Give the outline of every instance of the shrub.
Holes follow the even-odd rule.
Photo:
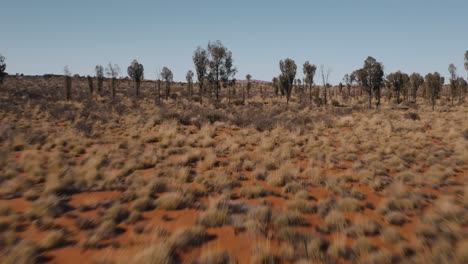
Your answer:
[[[24,264],[32,264],[37,263],[37,259],[39,255],[39,248],[33,243],[29,241],[23,240],[17,244],[12,247],[2,259],[3,264],[15,264],[19,263]]]
[[[170,245],[166,243],[160,242],[155,243],[151,245],[145,249],[140,252],[136,254],[130,262],[132,264],[148,263],[157,264],[176,264],[176,257],[174,248]]]
[[[315,204],[309,201],[301,199],[294,199],[296,200],[286,202],[286,207],[290,210],[294,211],[298,211],[302,213],[313,213],[317,212],[317,208]]]
[[[353,227],[351,228],[350,233],[351,235],[360,237],[361,236],[373,236],[379,234],[381,227],[377,222],[372,219],[368,217],[358,216],[354,221]]]
[[[145,211],[153,209],[154,206],[153,201],[154,200],[149,197],[143,197],[136,200],[132,203],[131,210],[134,211],[134,210],[139,211]]]
[[[117,224],[127,219],[129,215],[130,214],[128,210],[122,206],[118,204],[116,204],[107,210],[103,218],[105,220],[110,220]]]
[[[384,242],[394,244],[398,242],[402,239],[402,236],[399,230],[391,227],[385,227],[381,232],[381,237]]]
[[[263,197],[267,196],[268,192],[266,189],[261,186],[257,185],[248,185],[250,186],[245,186],[240,189],[240,196],[248,199],[252,199],[256,198]]]
[[[360,211],[362,210],[362,206],[358,200],[353,198],[347,197],[339,200],[337,205],[339,210],[344,211],[353,211],[355,212]]]
[[[307,220],[303,217],[301,213],[294,211],[286,211],[276,216],[275,220],[275,224],[279,227],[290,226],[307,226],[308,224]]]
[[[235,259],[231,256],[230,257],[229,253],[224,250],[218,249],[214,250],[212,250],[204,251],[201,255],[198,262],[200,264],[234,264],[236,263]]]
[[[197,223],[206,227],[217,227],[222,226],[228,222],[229,218],[228,211],[225,209],[209,209],[201,214],[198,218]]]
[[[184,208],[187,207],[187,201],[185,197],[180,193],[176,192],[168,192],[170,193],[165,193],[158,197],[156,201],[155,200],[155,205],[158,209],[173,210],[179,210]]]
[[[66,244],[66,233],[62,230],[54,230],[47,234],[47,236],[42,240],[40,244],[42,249],[49,250],[55,248],[60,247]]]
[[[403,225],[406,221],[407,223],[407,219],[405,215],[399,212],[393,211],[392,211],[385,216],[386,221],[390,224],[395,225]]]
[[[348,258],[350,254],[350,250],[346,247],[346,243],[345,238],[339,238],[332,242],[327,251],[328,253],[329,254],[334,257],[337,258],[341,257],[342,258]]]
[[[338,211],[333,210],[328,213],[324,220],[327,227],[330,231],[343,231],[348,225],[348,221],[342,213]]]
[[[203,243],[207,238],[207,236],[205,228],[201,226],[194,226],[182,229],[179,229],[173,233],[169,240],[169,244],[173,246],[174,248],[179,249],[185,249],[191,246],[197,246]]]

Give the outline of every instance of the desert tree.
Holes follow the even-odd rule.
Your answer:
[[[6,66],[5,57],[0,54],[0,86],[3,82],[4,78],[6,75]]]
[[[457,93],[457,86],[458,82],[457,81],[457,77],[456,73],[457,69],[453,63],[451,63],[448,68],[448,70],[450,74],[450,92],[451,102],[452,106],[454,103],[454,99]]]
[[[104,79],[104,70],[103,66],[99,65],[96,65],[95,70],[95,72],[97,80],[97,89],[98,93],[101,93]]]
[[[71,100],[72,81],[71,75],[72,75],[71,71],[70,71],[68,66],[65,66],[63,72],[64,70],[65,82],[65,86],[66,100],[69,101]]]
[[[186,79],[188,92],[190,101],[192,100],[193,86],[193,79],[194,75],[193,71],[189,70],[186,75]]]
[[[293,86],[293,82],[296,75],[297,67],[295,61],[289,58],[288,58],[283,61],[282,59],[279,63],[281,73],[280,78],[281,87],[283,90],[286,96],[287,103],[288,105],[290,99]]]
[[[380,106],[381,93],[381,89],[384,83],[384,75],[383,66],[381,62],[377,62],[375,58],[369,56],[364,62],[364,66],[360,72],[359,70],[359,78],[362,83],[364,88],[368,95],[368,104],[370,109],[372,105],[372,95],[374,94],[376,98],[376,109]]]
[[[200,104],[202,104],[203,93],[204,83],[206,79],[207,71],[209,62],[208,58],[208,54],[206,50],[200,47],[198,47],[194,52],[193,57],[192,57],[195,67],[199,89]]]
[[[233,66],[232,52],[227,49],[220,40],[212,42],[210,41],[207,48],[208,54],[208,67],[209,71],[208,73],[208,77],[211,82],[215,87],[216,99],[219,100],[219,94],[221,87],[221,82],[226,83],[228,82],[230,78],[233,78],[236,72],[235,68]]]
[[[360,91],[360,95],[361,97],[364,89],[364,88],[366,77],[366,73],[364,69],[362,68],[357,70],[356,70],[351,74],[350,78],[351,78],[358,84]]]
[[[327,105],[327,91],[330,86],[328,82],[328,81],[330,74],[331,71],[329,67],[326,67],[322,64],[320,67],[321,74],[322,78],[323,88],[324,101],[324,105]]]
[[[352,81],[351,75],[347,74],[345,74],[343,78],[343,82],[344,82],[347,88],[347,96],[349,97],[351,95],[351,91]]]
[[[442,89],[444,82],[444,78],[440,76],[440,74],[436,72],[434,73],[430,73],[425,76],[425,82],[428,96],[432,106],[433,111],[434,110],[437,98],[439,97],[440,92]]]
[[[390,87],[395,94],[397,104],[399,104],[401,103],[400,99],[400,95],[402,91],[404,84],[404,75],[401,71],[397,71],[397,72],[392,73],[387,76],[387,81]]]
[[[459,76],[457,80],[458,82],[457,86],[459,87],[458,92],[459,90],[459,102],[463,102],[467,92],[468,88],[467,80],[466,82],[464,79],[465,78],[460,77]]]
[[[251,82],[252,76],[249,74],[246,75],[247,85],[246,89],[247,91],[247,97],[250,97],[250,92],[252,84]],[[243,89],[243,99],[242,101],[244,105],[245,102],[245,97],[246,99],[245,92]]]
[[[303,69],[305,85],[307,85],[309,90],[309,104],[312,104],[312,87],[314,83],[314,78],[316,71],[317,67],[313,64],[309,64],[311,63],[308,61],[306,61],[303,65]]]
[[[94,91],[93,79],[89,74],[87,77],[89,91],[90,93],[90,95],[92,95]]]
[[[402,73],[403,82],[402,93],[403,91],[404,101],[407,102],[409,101],[410,90],[411,88],[410,80],[410,76],[408,74],[404,73]]]
[[[112,99],[115,99],[116,95],[116,89],[117,77],[119,76],[120,72],[120,67],[116,64],[112,65],[109,61],[107,68],[106,66],[106,74],[111,80],[111,85]]]
[[[273,87],[273,89],[275,96],[278,96],[279,94],[279,82],[277,77],[273,77],[271,82]]]
[[[170,95],[170,86],[173,80],[173,75],[172,71],[168,68],[167,67],[163,67],[161,71],[161,76],[162,78],[165,82],[165,98],[167,101]]]
[[[411,94],[414,102],[416,102],[417,98],[417,95],[419,88],[423,85],[424,81],[424,77],[422,76],[418,73],[412,73],[409,78],[410,78]]]
[[[127,69],[127,73],[130,78],[133,79],[135,86],[136,93],[136,97],[138,97],[140,93],[140,89],[141,81],[143,80],[144,76],[144,68],[142,64],[140,64],[136,59],[134,60],[133,60],[129,67]]]
[[[464,67],[467,72],[467,76],[468,74],[468,50],[467,50],[464,55]]]
[[[234,67],[233,62],[232,53],[228,50],[226,56],[224,60],[223,66],[221,69],[221,79],[223,87],[228,89],[228,101],[230,104],[231,100],[231,88],[235,87],[236,80],[234,77],[238,70]]]

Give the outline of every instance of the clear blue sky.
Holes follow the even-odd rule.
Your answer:
[[[294,59],[298,65],[298,77],[302,77],[302,64],[307,60],[317,65],[324,64],[332,69],[330,82],[340,82],[344,74],[361,67],[366,57],[370,55],[383,62],[386,74],[399,69],[409,73],[416,71],[423,73],[438,71],[446,77],[449,63],[457,65],[459,75],[467,77],[463,65],[463,56],[468,47],[468,0],[374,0],[270,1],[240,0],[235,1],[209,0],[124,1],[86,0],[81,1],[55,0],[0,0],[0,11],[2,23],[0,30],[0,53],[7,58],[7,72],[31,74],[62,73],[66,64],[74,74],[93,74],[95,64],[117,63],[125,76],[127,67],[133,59],[138,59],[145,66],[145,78],[155,79],[157,69],[167,66],[173,70],[176,80],[184,80],[186,71],[193,68],[192,55],[196,46],[206,46],[209,40],[220,40],[232,51],[238,71],[237,79],[243,79],[248,72],[256,79],[269,80],[279,73],[278,61],[287,57]]]

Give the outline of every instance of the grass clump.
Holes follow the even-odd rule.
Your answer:
[[[264,197],[268,195],[268,191],[264,188],[262,186],[256,185],[248,185],[250,186],[245,186],[240,189],[240,196],[249,199],[253,199],[255,198]]]
[[[331,210],[327,215],[324,220],[327,227],[329,231],[342,231],[349,225],[348,221],[344,215],[340,212],[335,210]]]
[[[66,235],[65,231],[61,230],[56,230],[49,232],[45,238],[41,241],[40,245],[42,249],[48,250],[63,246],[66,244]]]
[[[339,210],[344,211],[348,211],[357,212],[362,210],[363,208],[359,200],[353,198],[347,197],[339,200],[338,201],[337,206]]]
[[[201,226],[192,226],[184,229],[180,229],[174,232],[169,239],[170,245],[177,249],[184,249],[188,248],[192,246],[197,246],[203,243],[208,237],[205,227]]]
[[[221,249],[214,249],[216,250],[212,250],[204,251],[201,255],[197,263],[202,264],[236,264],[236,262],[234,258],[226,251]]]
[[[158,209],[171,210],[179,210],[187,207],[188,203],[187,200],[181,193],[177,192],[168,192],[170,193],[165,193],[158,197],[156,201],[155,200],[155,205]]]
[[[394,225],[398,225],[398,226],[402,225],[408,221],[408,220],[405,215],[399,212],[393,211],[392,211],[385,216],[386,221],[390,224]]]

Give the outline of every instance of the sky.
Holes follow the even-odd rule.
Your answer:
[[[448,78],[448,65],[453,62],[458,69],[458,74],[466,78],[467,74],[463,66],[465,52],[468,48],[468,0],[462,0],[300,0],[246,0],[226,1],[222,0],[110,1],[104,0],[82,1],[58,0],[0,0],[0,11],[2,23],[0,30],[0,54],[6,57],[7,70],[10,74],[21,73],[29,75],[40,75],[48,73],[61,74],[67,64],[72,74],[93,75],[95,65],[118,64],[122,71],[120,76],[126,76],[128,66],[134,58],[145,66],[145,79],[155,79],[157,70],[167,65],[173,72],[175,81],[184,81],[186,72],[194,69],[192,59],[193,52],[198,46],[205,47],[209,41],[221,40],[226,47],[232,51],[235,65],[238,70],[236,79],[244,79],[248,73],[258,80],[270,80],[279,74],[279,59],[292,58],[298,66],[296,78],[302,78],[302,64],[306,61],[331,69],[330,82],[337,85],[345,74],[361,67],[368,55],[383,63],[386,74],[399,70],[409,73],[418,72],[424,74],[437,71]],[[314,82],[321,83],[317,75]]]

